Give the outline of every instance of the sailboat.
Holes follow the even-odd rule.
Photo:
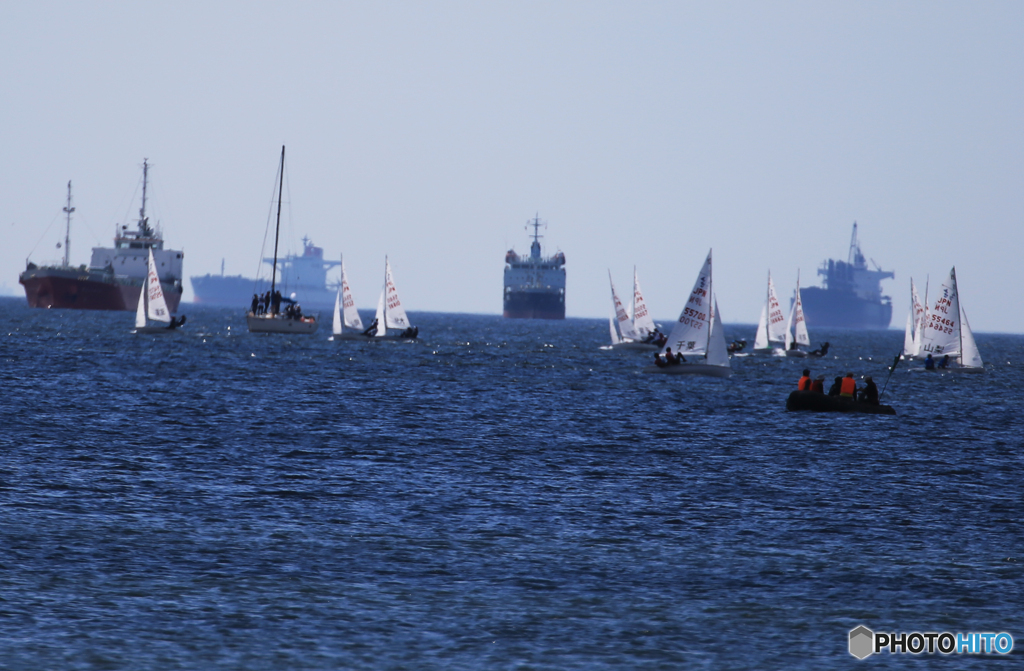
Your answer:
[[[719,377],[730,377],[731,367],[721,317],[712,289],[712,255],[710,250],[681,314],[670,335],[665,350],[672,349],[674,355],[682,355],[686,362],[645,366],[642,372],[676,375],[692,374]]]
[[[798,272],[794,301],[791,310],[786,326],[785,337],[785,352],[787,357],[806,357],[809,353],[796,347],[801,346],[810,347],[810,340],[802,305]]]
[[[642,335],[637,328],[634,321],[627,312],[618,296],[609,269],[609,280],[611,289],[612,307],[612,317],[610,323],[610,328],[612,348],[655,351],[661,348],[654,343],[645,341],[646,334]],[[646,308],[641,294],[639,304],[643,313],[646,317],[644,324],[645,331],[649,333],[653,332],[653,322],[647,314]],[[634,273],[634,308],[636,305],[636,295],[638,288]],[[647,326],[646,321],[650,321],[650,327]]]
[[[364,340],[368,337],[363,333],[364,327],[355,305],[347,279],[343,258],[341,264],[341,283],[338,289],[334,311],[332,327],[332,336],[330,340],[338,341],[343,340]]]
[[[277,333],[310,334],[315,333],[318,327],[318,322],[315,316],[304,316],[297,318],[280,314],[280,298],[278,297],[264,313],[256,314],[251,311],[246,315],[249,333]],[[271,289],[270,293],[271,297],[277,296],[276,285],[276,274],[278,255],[279,235],[284,173],[285,147],[283,144],[279,173],[279,190]]]
[[[634,275],[633,298],[629,313],[633,323],[633,327],[642,340],[647,338],[652,334],[657,332],[657,328],[649,312],[639,284],[636,268],[634,266]]]
[[[161,286],[152,249],[150,247],[148,257],[148,272],[144,285],[140,290],[136,313],[134,334],[156,334],[169,333],[185,324],[185,315],[179,320],[171,316]],[[162,325],[149,326],[146,319],[162,323]]]
[[[940,289],[940,296],[931,309],[923,330],[921,340],[920,356],[932,355],[933,359],[949,356],[951,362],[948,371],[979,373],[984,372],[984,366],[964,309],[959,299],[955,269],[953,266],[949,276]]]
[[[375,340],[385,339],[410,340],[417,338],[419,330],[411,325],[407,315],[399,297],[389,262],[386,256],[385,265],[385,280],[378,303],[374,321],[370,328],[376,328],[370,337]],[[400,334],[388,334],[388,329],[403,329]]]
[[[921,352],[921,341],[923,328],[926,322],[927,314],[926,306],[927,302],[927,284],[924,304],[920,301],[912,277],[910,281],[911,295],[911,304],[906,323],[903,356],[904,360],[918,358]]]
[[[761,313],[755,338],[754,347],[754,352],[771,352],[775,349],[781,349],[781,347],[773,347],[773,345],[785,345],[785,318],[776,294],[773,282],[769,270],[766,300]]]

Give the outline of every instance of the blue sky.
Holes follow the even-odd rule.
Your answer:
[[[524,224],[536,212],[549,223],[544,243],[568,256],[568,315],[604,317],[609,311],[608,268],[623,292],[635,264],[656,318],[675,318],[709,247],[714,249],[716,291],[726,322],[754,322],[759,314],[767,269],[787,296],[800,269],[803,285],[814,284],[816,267],[828,257],[845,258],[852,222],[858,221],[864,254],[897,276],[883,285],[894,300],[894,328],[906,319],[910,278],[938,283],[954,264],[974,330],[1024,332],[1024,316],[1004,299],[1020,282],[1024,211],[1024,6],[1019,3],[876,2],[683,3],[532,2],[74,3],[35,2],[0,4],[0,137],[4,151],[0,169],[0,283],[13,288],[28,256],[38,263],[58,258],[65,182],[75,182],[72,262],[87,263],[91,246],[110,244],[115,224],[130,220],[143,156],[152,163],[152,214],[161,224],[169,247],[185,249],[186,276],[220,271],[253,276],[258,264],[280,146],[288,145],[284,246],[296,249],[307,234],[333,258],[343,253],[358,306],[373,309],[388,253],[405,303],[410,310],[499,313],[504,251],[529,247]]]

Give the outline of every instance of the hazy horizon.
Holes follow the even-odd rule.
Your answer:
[[[92,246],[110,247],[115,225],[135,223],[142,158],[150,160],[150,222],[160,222],[167,248],[185,250],[185,302],[193,299],[188,277],[220,272],[253,277],[258,270],[281,144],[288,145],[282,249],[297,252],[306,234],[333,260],[342,254],[359,309],[374,309],[387,253],[408,311],[500,314],[504,253],[529,249],[526,221],[537,213],[546,222],[544,254],[566,253],[568,317],[607,318],[609,268],[621,296],[628,293],[635,265],[654,316],[674,320],[709,248],[713,248],[715,291],[727,324],[756,323],[770,269],[781,297],[789,297],[799,270],[802,287],[820,284],[815,272],[824,259],[846,259],[852,223],[856,220],[864,256],[897,275],[881,285],[894,302],[891,328],[902,328],[909,305],[909,278],[936,288],[955,264],[962,301],[975,332],[1024,332],[1024,316],[1002,306],[1003,294],[1015,281],[1024,215],[1024,94],[1024,7],[1017,3],[609,3],[305,3],[289,6],[262,2],[158,5],[41,2],[0,7],[0,76],[7,104],[0,111],[6,159],[0,169],[0,199],[5,243],[0,249],[0,287],[15,291],[27,257],[40,264],[60,259],[66,182],[74,182],[71,262],[87,264]]]

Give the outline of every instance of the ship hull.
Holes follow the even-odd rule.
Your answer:
[[[257,286],[257,281],[252,279],[239,276],[208,275],[190,277],[194,294],[194,302],[198,304],[222,306],[242,308],[250,306],[253,294]],[[261,286],[259,290],[267,290]]]
[[[561,320],[565,318],[564,296],[559,293],[519,292],[510,292],[505,295],[503,315],[505,318]]]
[[[801,289],[801,300],[808,328],[888,329],[892,315],[891,303],[883,301],[877,303],[864,300],[852,292],[832,291],[817,287]]]
[[[142,284],[133,285],[127,281],[123,282],[104,273],[61,268],[39,268],[26,271],[19,276],[19,282],[24,286],[28,305],[35,308],[53,308],[91,310],[113,310],[128,311],[135,310]],[[177,311],[181,296],[181,289],[170,283],[161,283],[169,310],[173,313]]]
[[[209,275],[190,277],[194,294],[194,302],[198,304],[245,308],[250,307],[254,291],[262,293],[270,289],[270,281],[253,279],[240,276]],[[326,310],[333,310],[336,292],[326,288],[305,285],[293,286],[279,280],[277,287],[287,297],[294,295],[295,300],[307,309]]]

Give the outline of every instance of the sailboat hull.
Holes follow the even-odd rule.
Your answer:
[[[725,378],[731,377],[732,371],[730,367],[707,364],[694,363],[694,364],[685,363],[685,364],[672,365],[663,367],[654,365],[650,365],[643,368],[641,372],[651,374],[676,375],[698,375]]]
[[[168,334],[177,332],[178,328],[171,328],[167,326],[146,326],[144,327],[136,327],[132,332],[136,334]]]
[[[652,343],[647,343],[632,341],[623,341],[616,343],[611,344],[611,349],[620,350],[647,351],[656,351],[660,349],[660,347]]]
[[[317,321],[307,318],[300,320],[264,315],[257,315],[247,314],[247,322],[250,333],[274,333],[297,334],[312,334],[316,332],[319,325]]]
[[[336,341],[360,341],[365,342],[371,340],[372,336],[365,335],[361,332],[356,332],[345,332],[338,334],[334,334],[331,336],[331,340]]]

